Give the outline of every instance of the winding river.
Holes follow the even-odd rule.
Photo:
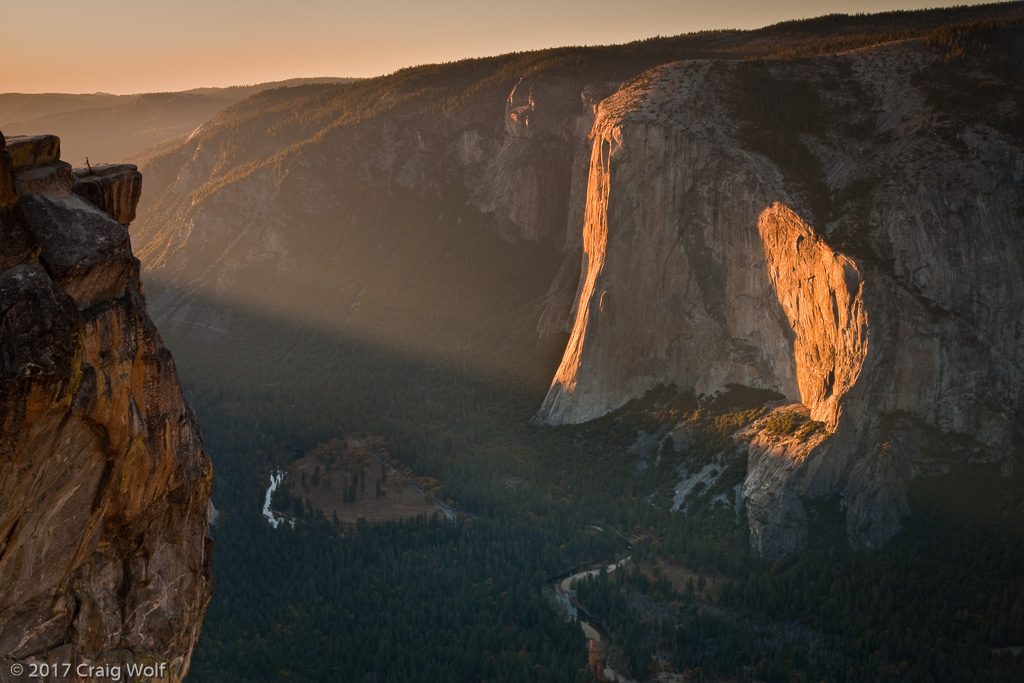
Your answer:
[[[556,601],[568,617],[578,622],[588,640],[593,642],[592,646],[603,652],[605,648],[604,642],[607,636],[596,626],[580,616],[580,611],[574,601],[575,592],[571,587],[573,581],[580,580],[588,576],[593,576],[599,574],[603,568],[608,572],[615,571],[631,559],[631,555],[610,564],[599,563],[590,566],[551,584]],[[608,680],[623,683],[635,683],[635,681],[617,672],[606,664],[603,671],[604,677]]]

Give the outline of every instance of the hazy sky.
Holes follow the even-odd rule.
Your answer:
[[[939,0],[781,0],[775,3],[747,0],[517,0],[377,0],[371,3],[348,0],[0,0],[0,92],[97,92],[126,93],[181,90],[195,87],[246,84],[304,76],[369,76],[389,73],[404,66],[564,45],[618,43],[658,35],[670,35],[713,28],[755,28],[784,20],[838,12],[857,13],[953,4]]]

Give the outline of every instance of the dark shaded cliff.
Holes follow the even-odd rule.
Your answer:
[[[192,411],[182,397],[173,361],[148,315],[127,228],[141,191],[141,177],[134,166],[103,167],[78,179],[59,157],[60,141],[54,136],[0,140],[0,540],[0,680],[8,681],[13,663],[54,662],[112,667],[130,664],[166,664],[164,680],[179,680],[185,675],[211,590],[208,503],[212,472]]]

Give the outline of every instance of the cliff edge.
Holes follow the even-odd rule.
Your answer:
[[[133,165],[110,166],[77,173],[59,158],[60,141],[54,136],[0,137],[0,464],[0,680],[7,681],[18,663],[30,674],[33,663],[68,664],[73,670],[54,673],[79,680],[108,680],[114,667],[124,676],[128,666],[152,665],[153,680],[176,681],[185,676],[211,590],[208,508],[212,471],[193,413],[182,396],[174,364],[147,313],[137,260],[132,254],[128,230],[141,190],[141,176]]]

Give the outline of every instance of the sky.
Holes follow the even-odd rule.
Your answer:
[[[371,76],[390,73],[402,67],[557,46],[619,43],[659,35],[673,35],[707,29],[756,28],[781,21],[839,12],[852,13],[976,3],[903,0],[709,0],[377,0],[373,1],[331,0],[0,0],[0,24],[4,29],[0,45],[0,92],[105,92],[119,94],[183,90],[198,87],[240,85],[312,76]]]

